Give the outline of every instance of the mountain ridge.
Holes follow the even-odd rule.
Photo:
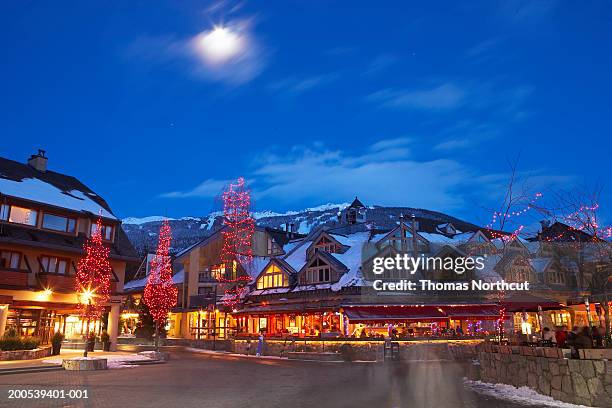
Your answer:
[[[315,228],[322,226],[335,226],[339,225],[338,213],[350,205],[346,203],[336,204],[329,203],[301,210],[279,213],[268,211],[254,212],[253,215],[259,227],[284,228],[289,224],[293,224],[295,232],[306,234]],[[364,209],[366,221],[372,223],[373,227],[383,229],[393,227],[402,215],[414,215],[423,228],[430,230],[435,229],[436,225],[450,222],[460,231],[474,231],[480,227],[476,225],[437,211],[407,207],[368,206]],[[172,252],[176,253],[210,235],[223,224],[223,212],[217,211],[202,217],[189,216],[178,218],[168,218],[173,234]],[[157,245],[157,236],[161,222],[167,217],[155,216],[138,218],[130,217],[123,219],[123,228],[131,242],[141,255],[150,252],[154,252]]]

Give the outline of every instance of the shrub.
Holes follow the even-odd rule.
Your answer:
[[[61,332],[57,331],[58,332],[55,332],[51,340],[52,345],[56,346],[57,345],[61,345],[62,341],[64,340],[64,336]]]
[[[38,338],[28,337],[6,336],[0,340],[0,350],[6,351],[23,350],[31,350],[37,348],[41,342]]]

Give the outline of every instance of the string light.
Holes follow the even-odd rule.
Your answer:
[[[96,223],[95,229],[91,237],[85,242],[84,247],[85,256],[79,260],[76,275],[76,283],[75,288],[77,292],[81,294],[79,297],[79,310],[82,317],[88,319],[95,319],[100,317],[104,310],[104,304],[110,300],[110,278],[112,270],[109,260],[109,248],[104,245],[102,239],[102,222],[100,216]]]
[[[228,265],[232,265],[234,272],[231,277],[221,276],[217,278],[219,282],[233,284],[233,287],[225,291],[222,303],[231,308],[237,305],[248,289],[244,286],[252,279],[248,276],[236,276],[236,262],[240,263],[243,267],[251,262],[253,257],[252,246],[252,240],[255,228],[255,222],[250,212],[251,200],[250,191],[246,189],[244,180],[241,176],[236,183],[231,183],[223,194],[224,212],[224,219],[223,244],[221,255],[226,271]]]
[[[158,327],[163,327],[166,323],[169,311],[177,305],[177,300],[178,290],[174,285],[172,278],[172,267],[169,252],[172,237],[171,230],[168,220],[164,220],[160,228],[158,245],[155,257],[151,262],[151,266],[144,292],[144,300],[154,321]]]

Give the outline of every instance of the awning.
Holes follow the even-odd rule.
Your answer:
[[[506,312],[537,312],[541,307],[541,310],[557,310],[564,309],[566,306],[554,300],[525,293],[515,293],[501,300],[500,304],[506,308]]]
[[[500,315],[500,307],[497,305],[460,305],[456,306],[447,306],[442,308],[451,319],[460,320],[470,320],[497,319]]]
[[[428,321],[434,321],[447,320],[446,316],[440,308],[433,306],[365,306],[363,307],[349,307],[345,308],[345,313],[351,322],[366,321],[401,320]]]
[[[344,312],[351,322],[368,321],[402,320],[417,321],[443,321],[449,319],[476,320],[493,320],[498,318],[500,313],[500,308],[496,305],[454,305],[450,306],[442,305],[438,306],[432,305],[390,305],[388,306],[367,306],[345,307]]]

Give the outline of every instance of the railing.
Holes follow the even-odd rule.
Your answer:
[[[45,288],[51,289],[55,292],[74,292],[75,288],[75,276],[71,275],[64,275],[49,273],[38,273],[38,275],[41,285]]]
[[[29,270],[22,270],[14,269],[4,268],[0,270],[0,285],[4,285],[14,287],[24,288],[28,287],[28,282]]]

